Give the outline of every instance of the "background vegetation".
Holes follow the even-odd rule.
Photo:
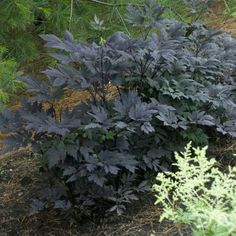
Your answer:
[[[101,37],[105,38],[113,33],[117,31],[123,31],[129,35],[138,35],[142,32],[129,26],[125,20],[125,14],[127,5],[132,4],[136,5],[144,3],[144,0],[131,0],[127,2],[126,0],[106,0],[102,1],[92,0],[62,0],[58,1],[50,0],[2,0],[0,3],[0,21],[1,25],[0,32],[0,46],[5,49],[1,51],[1,65],[7,64],[4,74],[1,74],[0,86],[2,92],[0,99],[2,104],[8,103],[10,95],[6,90],[6,80],[12,81],[7,84],[8,92],[10,88],[14,94],[16,88],[19,84],[12,79],[16,76],[16,71],[19,70],[26,74],[39,75],[42,70],[46,68],[46,65],[53,64],[53,60],[49,58],[43,47],[43,43],[38,34],[52,33],[58,36],[62,36],[65,30],[69,30],[73,33],[74,37],[80,41],[94,42],[99,42]],[[200,8],[193,0],[193,5],[183,0],[160,0],[158,2],[167,8],[165,17],[169,17],[184,20],[182,21],[190,22],[200,17],[206,8],[201,4]],[[13,72],[15,73],[6,73],[6,71]],[[195,6],[194,11],[192,7]]]
[[[224,0],[225,8],[225,14],[226,16],[230,16],[236,18],[236,0]]]
[[[99,40],[100,36],[106,37],[116,31],[126,31],[126,33],[134,33],[132,29],[128,26],[124,19],[124,15],[128,4],[143,4],[144,0],[132,0],[128,1],[122,0],[117,1],[113,0],[107,1],[83,0],[82,1],[72,0],[50,1],[52,0],[3,0],[0,4],[1,27],[0,32],[0,43],[9,49],[7,53],[7,57],[14,57],[18,63],[22,65],[26,62],[36,60],[40,53],[42,44],[37,34],[48,33],[53,33],[61,37],[65,30],[69,30],[74,34],[77,39],[89,42]],[[184,21],[189,22],[199,17],[206,9],[202,0],[200,5],[191,1],[179,0],[175,1],[167,0],[160,0],[159,3],[167,8],[166,17],[172,17],[180,19]],[[98,27],[97,21],[91,24],[95,15],[103,21],[103,27]]]

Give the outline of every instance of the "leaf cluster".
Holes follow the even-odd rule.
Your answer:
[[[32,77],[23,77],[19,79],[26,84],[31,95],[27,100],[23,101],[20,109],[13,112],[6,110],[2,113],[0,120],[0,131],[11,133],[5,141],[6,148],[3,152],[29,145],[46,159],[49,170],[58,186],[50,190],[43,198],[49,201],[48,205],[38,204],[39,208],[50,206],[67,208],[74,206],[85,208],[105,201],[109,202],[110,210],[122,213],[125,208],[125,204],[137,199],[136,193],[147,189],[147,178],[157,171],[166,171],[172,160],[171,151],[179,146],[183,137],[192,137],[192,128],[207,139],[210,130],[235,137],[235,84],[236,40],[224,33],[214,30],[210,30],[199,24],[187,25],[179,21],[162,19],[163,8],[151,1],[140,7],[128,7],[128,22],[135,27],[143,29],[144,37],[131,37],[122,32],[118,32],[107,38],[102,44],[92,43],[78,43],[67,30],[63,39],[51,34],[40,36],[47,42],[46,47],[58,50],[50,55],[58,61],[58,65],[43,72],[48,78],[44,80]],[[91,97],[85,102],[80,102],[71,109],[64,107],[58,109],[58,103],[68,90],[87,91]],[[114,96],[110,96],[111,89],[116,92]]]

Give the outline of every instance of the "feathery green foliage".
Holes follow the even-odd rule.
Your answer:
[[[1,23],[0,36],[0,43],[6,47],[10,49],[7,54],[8,57],[15,57],[17,61],[22,64],[34,60],[38,55],[38,49],[40,42],[37,34],[44,31],[57,33],[63,31],[67,28],[68,24],[67,23],[70,12],[68,8],[70,1],[68,0],[57,1],[41,0],[3,0],[0,4],[0,19]]]
[[[13,60],[4,60],[3,55],[6,51],[6,49],[2,47],[0,47],[0,112],[4,106],[9,102],[11,96],[18,90],[23,88],[23,83],[17,80],[16,81],[16,77],[19,73],[17,70],[16,62]]]
[[[236,0],[224,0],[225,7],[225,11],[224,12],[226,16],[228,16],[236,18]]]
[[[166,219],[172,220],[176,223],[183,223],[191,225],[195,236],[230,236],[236,235],[236,168],[229,167],[228,173],[222,173],[218,168],[214,167],[216,160],[206,158],[206,153],[207,147],[202,148],[192,148],[190,142],[183,153],[175,153],[175,157],[177,162],[175,165],[178,169],[176,173],[169,172],[163,173],[159,173],[156,178],[157,182],[153,187],[153,189],[156,194],[156,204],[160,203],[163,207],[164,212],[161,217],[161,220]],[[191,154],[193,150],[194,155]]]
[[[1,25],[0,32],[0,43],[9,49],[7,56],[16,58],[17,62],[23,65],[27,62],[40,61],[40,53],[42,46],[41,41],[37,35],[41,33],[52,33],[61,36],[65,30],[69,30],[74,34],[77,39],[85,41],[99,41],[100,37],[106,37],[117,31],[123,31],[128,34],[139,34],[140,32],[128,25],[124,18],[126,11],[127,4],[137,4],[142,5],[146,0],[118,0],[103,1],[85,0],[62,0],[58,1],[50,0],[2,0],[0,3],[0,21]],[[186,22],[191,22],[201,15],[202,9],[206,9],[207,0],[191,0],[191,5],[188,1],[182,0],[157,0],[158,3],[166,7],[165,17],[180,19]],[[95,14],[103,23],[103,27],[99,29],[92,24]],[[200,8],[195,2],[200,3]]]
[[[175,18],[182,21],[187,23],[191,23],[197,20],[198,20],[206,13],[208,8],[209,0],[189,0],[191,1],[185,0],[158,0],[158,3],[166,8],[166,11],[164,16],[167,18]]]

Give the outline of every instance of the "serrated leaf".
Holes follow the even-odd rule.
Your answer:
[[[67,210],[71,208],[71,203],[69,201],[61,200],[57,200],[56,202],[55,200],[54,207],[56,209],[60,209]]]

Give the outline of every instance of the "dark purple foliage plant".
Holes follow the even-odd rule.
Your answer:
[[[34,152],[40,154],[45,159],[48,172],[52,174],[54,185],[42,193],[41,200],[34,200],[32,205],[34,213],[46,207],[51,207],[67,209],[72,208],[86,209],[106,202],[107,210],[114,211],[121,215],[127,203],[137,200],[137,193],[148,190],[149,177],[159,171],[167,170],[172,160],[172,152],[184,141],[191,139],[196,143],[207,142],[209,132],[220,133],[236,137],[235,69],[236,61],[236,40],[225,33],[207,28],[203,25],[196,23],[189,25],[171,19],[162,19],[163,8],[150,0],[140,7],[129,6],[126,20],[135,27],[142,27],[145,37],[133,38],[119,31],[109,37],[103,45],[80,43],[76,42],[70,33],[66,32],[63,40],[53,35],[42,35],[47,47],[56,51],[49,55],[58,60],[58,65],[54,68],[50,68],[43,72],[48,78],[44,80],[30,77],[19,78],[27,85],[30,97],[22,102],[21,108],[15,111],[5,110],[0,116],[0,132],[12,133],[4,142],[6,146],[2,153],[25,146],[31,145]],[[78,91],[87,91],[91,97],[85,102],[79,103],[71,109],[65,108],[59,112],[55,110],[55,104],[62,99],[67,89]],[[111,99],[109,92],[110,85],[117,92]]]

